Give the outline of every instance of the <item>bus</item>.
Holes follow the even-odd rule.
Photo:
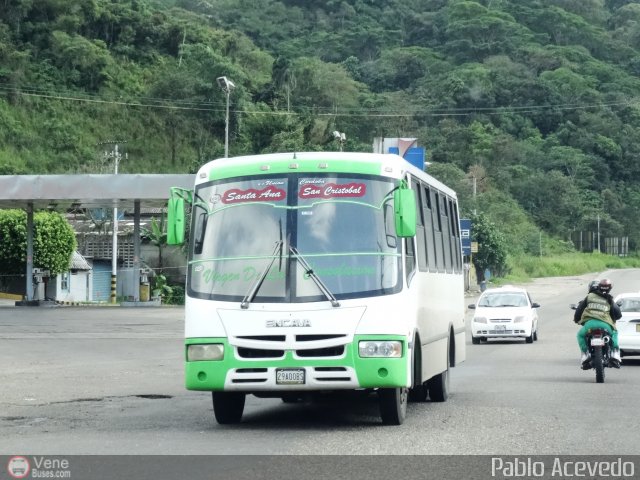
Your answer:
[[[320,393],[350,390],[377,395],[382,424],[399,425],[405,420],[408,401],[447,401],[451,368],[465,360],[464,285],[457,193],[397,155],[332,152],[266,154],[217,159],[202,166],[197,173],[193,191],[172,187],[168,207],[168,244],[189,243],[185,303],[185,383],[188,390],[211,391],[215,418],[220,425],[241,422],[247,394],[290,402]]]

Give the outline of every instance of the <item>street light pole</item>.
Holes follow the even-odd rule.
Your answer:
[[[225,158],[228,158],[229,154],[229,113],[230,95],[230,91],[228,88],[226,91],[226,105],[225,128]]]
[[[225,158],[228,158],[229,152],[229,115],[230,95],[231,91],[235,88],[235,84],[232,81],[228,80],[226,76],[216,78],[217,82],[221,89],[225,92],[226,96],[226,105],[225,128]]]
[[[337,131],[333,131],[332,133],[339,145],[340,151],[341,152],[343,151],[343,147],[346,140],[346,136],[345,133]]]

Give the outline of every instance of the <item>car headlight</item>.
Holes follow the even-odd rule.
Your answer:
[[[193,345],[188,345],[187,350],[187,361],[209,361],[222,360],[224,356],[224,345],[220,344],[195,344]]]
[[[524,316],[516,316],[514,319],[514,323],[520,323],[526,321],[526,317]]]
[[[479,323],[487,324],[487,318],[485,317],[474,317],[472,322]]]
[[[359,353],[360,357],[374,357],[397,358],[402,357],[402,342],[398,341],[361,341],[359,344]]]

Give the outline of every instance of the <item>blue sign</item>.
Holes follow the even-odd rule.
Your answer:
[[[420,169],[420,170],[424,171],[425,164],[426,152],[424,147],[410,147],[405,153],[403,158],[413,165]],[[399,147],[389,147],[388,153],[395,154],[399,154]]]
[[[471,235],[472,223],[470,219],[460,219],[460,228],[462,248],[462,252],[464,256],[471,256]]]

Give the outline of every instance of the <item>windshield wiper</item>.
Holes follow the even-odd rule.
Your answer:
[[[314,281],[318,287],[325,296],[331,303],[333,307],[339,307],[340,305],[336,298],[326,286],[299,252],[295,247],[291,246],[290,245],[289,249],[304,268],[306,274],[310,276]]]
[[[276,259],[276,253],[280,250],[279,258],[282,259],[282,251],[283,241],[281,240],[276,242],[276,246],[272,254],[272,259],[268,266],[264,270],[251,287],[248,292],[243,299],[240,305],[242,309],[247,309],[255,297],[258,291],[261,287],[267,275],[274,263]]]

